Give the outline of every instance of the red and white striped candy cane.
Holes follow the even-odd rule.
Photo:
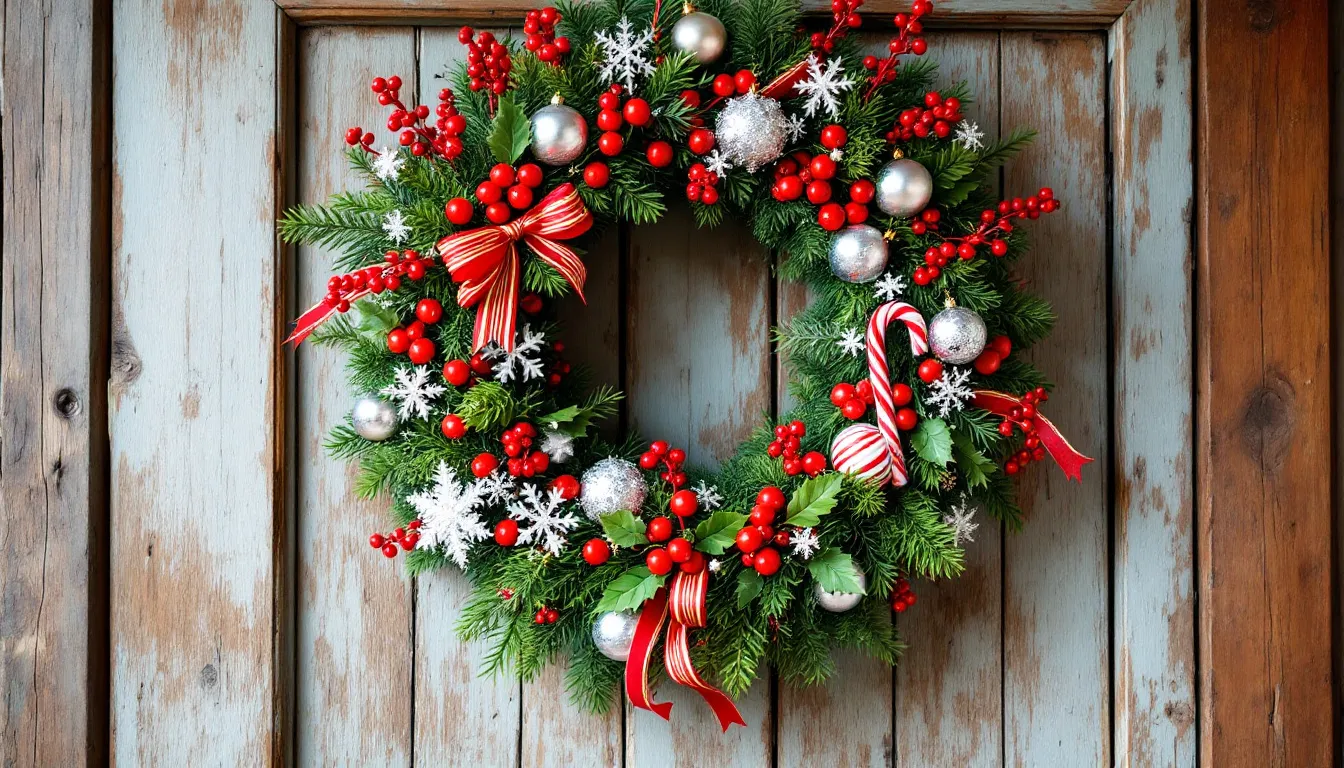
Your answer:
[[[909,335],[912,355],[918,358],[929,351],[926,322],[914,306],[901,302],[889,302],[880,306],[870,318],[866,339],[870,378],[877,414],[877,425],[855,424],[838,433],[831,446],[832,464],[838,471],[854,474],[880,484],[890,482],[898,488],[907,484],[908,479],[895,416],[896,411],[885,350],[887,325],[898,319],[904,324]]]

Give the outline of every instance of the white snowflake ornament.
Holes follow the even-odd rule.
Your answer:
[[[798,142],[806,132],[806,122],[803,117],[795,114],[788,115],[788,122],[785,127],[787,141],[791,144]]]
[[[539,354],[544,342],[544,334],[531,332],[530,325],[525,324],[512,351],[507,351],[492,342],[481,353],[486,360],[495,361],[493,371],[498,382],[505,383],[517,380],[526,381],[544,378],[544,369],[539,359],[528,355]]]
[[[651,75],[655,69],[650,57],[649,49],[653,40],[654,30],[650,28],[636,35],[627,16],[622,16],[613,34],[603,31],[596,31],[595,39],[601,49],[602,59],[599,69],[599,77],[606,82],[621,81],[632,94],[635,90],[636,77]]]
[[[706,510],[713,510],[722,506],[723,500],[716,486],[709,485],[703,480],[691,489],[696,495],[698,501],[702,508]]]
[[[483,502],[476,484],[465,485],[457,479],[455,472],[446,462],[440,461],[434,475],[433,484],[429,489],[409,495],[406,500],[414,508],[421,523],[417,549],[441,549],[446,556],[463,569],[467,566],[469,549],[473,542],[489,538],[491,533],[487,525],[475,510]]]
[[[975,510],[967,501],[966,496],[963,494],[959,503],[953,505],[943,519],[943,523],[952,528],[954,537],[954,546],[961,547],[963,542],[974,542],[972,535],[978,527],[978,523],[973,522]]]
[[[793,554],[805,560],[810,560],[808,559],[820,549],[819,538],[813,528],[809,527],[794,532],[790,539]]]
[[[473,484],[485,504],[490,506],[497,505],[510,500],[516,496],[516,487],[514,479],[501,470],[497,469],[484,477],[477,479]]]
[[[963,410],[966,401],[970,400],[974,394],[968,383],[971,373],[969,368],[957,368],[949,366],[940,378],[929,385],[929,392],[924,401],[927,406],[938,406],[940,418],[945,418],[953,412]]]
[[[385,181],[396,178],[405,162],[398,151],[383,147],[372,164],[375,174],[380,180]]]
[[[547,454],[551,462],[564,463],[574,456],[574,437],[558,430],[546,430],[540,443],[539,448],[542,452]]]
[[[382,228],[387,235],[394,243],[399,244],[403,242],[407,237],[410,231],[410,226],[405,223],[402,212],[398,209],[394,209],[385,215],[382,224]]]
[[[705,167],[707,171],[714,173],[721,179],[725,177],[728,170],[734,167],[722,153],[716,147],[705,159]]]
[[[428,383],[430,372],[428,366],[417,366],[413,368],[406,367],[399,369],[395,375],[395,383],[380,390],[380,393],[400,401],[398,413],[399,418],[404,419],[413,414],[422,419],[429,418],[431,402],[447,389],[442,385]]]
[[[708,570],[712,573],[718,573],[722,567],[722,562],[716,558],[712,559],[708,562]]]
[[[564,500],[560,490],[552,488],[542,495],[535,484],[528,484],[522,490],[517,500],[508,505],[509,516],[519,523],[519,544],[540,546],[554,556],[558,556],[567,543],[566,534],[580,523],[572,509],[563,510]]]
[[[808,56],[807,79],[796,84],[794,89],[807,98],[804,104],[804,112],[809,118],[824,110],[833,119],[837,117],[840,109],[838,98],[840,94],[853,88],[855,81],[843,74],[843,65],[839,57],[822,63],[814,53]]]
[[[969,121],[964,121],[959,124],[953,141],[969,151],[978,151],[984,147],[983,140],[985,134],[976,123]]]
[[[864,351],[866,347],[863,333],[857,329],[852,329],[845,330],[841,338],[835,343],[846,353],[857,358]]]
[[[875,297],[881,301],[891,301],[902,295],[906,287],[904,280],[899,274],[886,273],[874,283]]]

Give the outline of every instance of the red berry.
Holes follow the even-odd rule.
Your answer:
[[[701,100],[699,93],[693,90],[688,89],[682,91],[680,94],[683,103],[690,107],[695,108],[700,106]]]
[[[738,94],[745,94],[749,92],[752,86],[756,84],[756,77],[751,71],[744,69],[738,71],[733,78],[735,89]]]
[[[653,548],[648,551],[646,555],[646,565],[651,573],[655,575],[665,575],[671,571],[674,563],[666,550],[662,548]]]
[[[763,576],[769,576],[774,574],[779,570],[781,563],[781,559],[777,550],[768,546],[755,554],[753,566],[757,573]]]
[[[941,378],[943,374],[943,366],[941,362],[933,358],[929,358],[920,363],[918,370],[918,375],[921,380],[929,384]]]
[[[531,187],[519,184],[509,187],[507,194],[508,203],[513,208],[517,210],[522,210],[531,206],[533,201],[533,192]]]
[[[754,552],[762,546],[763,540],[756,528],[752,527],[740,529],[736,537],[736,543],[739,549],[744,553],[750,554]]]
[[[704,205],[712,205],[716,204],[719,198],[719,194],[716,188],[711,186],[707,186],[701,191],[700,200]]]
[[[749,520],[753,526],[769,525],[773,522],[776,516],[776,509],[759,503],[754,505],[749,515]]]
[[[916,425],[918,421],[917,413],[912,408],[907,407],[898,409],[895,415],[896,424],[899,429],[907,431],[913,429]]]
[[[756,503],[770,508],[776,510],[783,509],[787,502],[784,493],[780,488],[773,486],[768,486],[763,488],[759,491],[756,499]]]
[[[615,131],[620,129],[623,125],[624,121],[622,117],[621,112],[613,108],[608,109],[603,109],[597,114],[596,123],[599,129],[603,131]]]
[[[599,189],[605,187],[609,180],[609,170],[606,164],[599,162],[591,162],[584,168],[584,181],[590,188]]]
[[[843,147],[847,142],[847,132],[842,126],[833,124],[825,127],[820,134],[820,141],[823,146],[829,149],[837,149]]]
[[[545,622],[549,624],[553,624],[557,622],[559,617],[558,609],[548,608],[544,611]]]
[[[437,323],[442,317],[443,311],[441,303],[435,299],[431,298],[425,298],[418,301],[415,311],[416,317],[425,323],[430,324]]]
[[[475,195],[480,202],[487,205],[494,203],[500,200],[503,192],[501,187],[489,181],[480,183],[475,191]]]
[[[701,552],[693,550],[689,558],[679,566],[681,571],[690,574],[698,573],[704,569],[706,564],[704,556]]]
[[[620,134],[613,131],[609,131],[604,133],[599,137],[598,146],[601,153],[607,156],[614,156],[620,153],[623,148],[623,140]]]
[[[456,226],[461,226],[467,224],[471,219],[474,213],[473,206],[464,198],[456,197],[449,200],[445,205],[445,215],[449,222]]]
[[[979,374],[987,376],[996,373],[999,369],[1003,359],[995,349],[986,349],[974,360],[974,368]]]
[[[609,91],[601,94],[598,99],[598,105],[600,109],[614,111],[619,109],[620,105],[620,101],[619,96]]]
[[[679,517],[686,517],[695,514],[698,509],[698,499],[696,493],[690,490],[680,490],[673,494],[670,500],[669,507],[672,512]]]
[[[999,354],[1001,358],[1005,359],[1010,356],[1012,349],[1012,343],[1008,336],[1002,335],[998,335],[991,339],[989,343],[990,347]]]
[[[397,328],[387,333],[387,346],[389,350],[395,354],[404,354],[409,348],[412,341],[410,337],[404,329]]]
[[[649,103],[641,98],[636,97],[628,100],[623,107],[623,115],[626,121],[632,125],[637,127],[641,127],[647,124],[651,117],[651,111]]]
[[[903,383],[898,383],[893,386],[893,400],[895,405],[902,406],[906,405],[911,402],[913,395],[912,389],[907,385]]]
[[[666,455],[669,450],[669,446],[666,441],[658,440],[650,443],[650,451],[656,456],[660,457]]]
[[[683,563],[690,559],[693,549],[690,542],[687,539],[678,537],[671,540],[666,546],[667,552],[673,562],[678,563]]]
[[[405,328],[407,336],[412,342],[424,337],[425,327],[425,323],[417,319],[408,324]]]
[[[795,175],[787,175],[780,178],[776,183],[774,187],[774,194],[777,199],[783,201],[789,201],[798,199],[804,193],[804,186],[800,178]]]
[[[491,168],[489,172],[490,181],[499,188],[506,188],[512,185],[515,179],[515,173],[513,167],[506,163],[498,163]]]
[[[827,181],[814,180],[807,185],[806,189],[806,193],[808,201],[816,205],[820,205],[827,202],[831,199],[832,191],[831,185]],[[834,207],[843,215],[843,211],[838,204]]]
[[[611,554],[611,550],[606,541],[600,538],[593,538],[586,542],[582,548],[582,556],[586,563],[592,566],[597,566],[607,562]]]
[[[659,542],[668,540],[672,534],[672,524],[670,519],[666,517],[658,516],[649,521],[646,530],[646,536],[650,542]]]
[[[660,460],[658,455],[650,451],[642,454],[639,459],[639,463],[640,467],[646,470],[652,470],[657,466]]]
[[[824,455],[819,452],[813,451],[803,455],[803,470],[810,476],[815,476],[826,470],[827,465],[827,461]]]
[[[713,80],[712,89],[717,96],[724,97],[732,96],[736,91],[736,86],[733,76],[726,74],[720,74]]]
[[[698,155],[702,155],[711,151],[715,145],[715,137],[714,133],[707,129],[700,128],[692,131],[688,139],[688,146],[692,152]]]
[[[563,499],[570,500],[578,496],[581,488],[580,483],[573,475],[566,474],[555,477],[547,486],[558,491]]]
[[[486,375],[492,372],[493,368],[493,364],[478,352],[473,354],[469,362],[470,367],[473,372],[480,376]]]
[[[441,430],[445,437],[451,440],[457,440],[464,436],[467,427],[459,415],[449,413],[445,416],[441,423]]]
[[[844,205],[846,219],[849,224],[860,224],[867,220],[868,214],[868,207],[851,201]]]
[[[431,340],[424,338],[420,338],[411,342],[408,351],[408,355],[412,363],[419,365],[424,365],[431,361],[435,353],[435,345]]]
[[[471,465],[471,471],[474,476],[478,478],[484,478],[493,472],[498,466],[498,460],[494,455],[487,453],[480,453],[473,461]]]
[[[741,555],[740,560],[744,568],[752,568],[754,561],[754,556],[751,554],[745,553]]]
[[[855,397],[844,403],[841,407],[842,415],[851,420],[856,420],[863,417],[866,412],[867,405],[862,399]]]
[[[372,548],[380,550],[386,541],[385,536],[374,532],[369,538],[369,543]]]
[[[519,167],[517,171],[516,178],[518,183],[530,188],[537,188],[543,183],[543,173],[541,168],[537,164],[528,163]]]
[[[842,407],[846,402],[854,398],[856,394],[855,386],[843,382],[835,385],[831,391],[829,398],[832,404],[838,407]]]
[[[809,169],[814,179],[827,180],[835,176],[836,170],[836,164],[828,155],[818,155],[810,162]]]
[[[675,157],[675,153],[671,145],[664,141],[655,141],[650,143],[646,151],[647,158],[651,165],[658,168],[666,167],[672,163]]]
[[[494,531],[494,538],[497,543],[502,546],[512,546],[517,543],[518,535],[518,525],[516,521],[512,519],[504,519],[497,524]]]
[[[846,215],[842,206],[837,203],[827,203],[818,211],[818,222],[821,227],[828,231],[836,231],[845,225],[846,220]]]
[[[382,553],[389,558],[393,558],[397,555],[398,551],[397,545],[392,542],[386,542],[382,548]]]
[[[510,207],[507,203],[501,202],[494,202],[486,206],[486,218],[493,223],[498,224],[504,224],[510,219],[511,215]]]

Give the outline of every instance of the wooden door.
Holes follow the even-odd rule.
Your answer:
[[[370,551],[364,539],[384,521],[386,503],[357,500],[350,468],[323,453],[322,440],[350,405],[339,356],[311,346],[289,354],[279,343],[286,320],[326,282],[329,253],[280,247],[273,231],[278,211],[355,185],[340,152],[346,127],[382,123],[364,85],[375,75],[400,74],[412,92],[427,93],[459,54],[454,20],[507,31],[526,4],[405,0],[115,0],[110,11],[96,2],[58,15],[12,12],[5,19],[5,548],[5,764],[96,762],[105,749],[120,764],[599,765],[1187,765],[1231,751],[1233,723],[1213,722],[1215,673],[1232,666],[1197,669],[1196,638],[1217,653],[1236,614],[1206,613],[1197,636],[1195,595],[1228,606],[1206,559],[1196,580],[1193,464],[1195,357],[1190,218],[1194,199],[1191,8],[1174,0],[945,0],[930,47],[947,83],[965,79],[978,100],[969,112],[991,136],[1021,125],[1039,128],[1039,141],[1001,173],[1005,195],[1050,185],[1065,202],[1064,214],[1037,222],[1023,277],[1056,306],[1061,320],[1034,360],[1059,386],[1051,416],[1097,463],[1080,487],[1041,467],[1023,482],[1029,525],[1018,533],[982,525],[958,581],[918,585],[920,604],[899,619],[910,648],[896,670],[853,656],[826,687],[794,691],[767,675],[738,702],[749,725],[721,737],[703,706],[677,690],[672,722],[626,708],[597,719],[567,705],[559,669],[534,682],[476,676],[482,648],[459,641],[451,628],[467,584],[452,572],[411,578]],[[619,424],[687,446],[692,462],[719,462],[764,414],[787,406],[768,329],[807,303],[805,292],[772,276],[775,258],[734,225],[703,233],[676,207],[659,225],[616,232],[589,254],[590,305],[565,308],[571,356],[629,394]],[[24,173],[53,165],[40,145],[30,166],[13,115],[31,135],[71,130],[50,114],[24,124],[40,91],[9,64],[14,50],[57,72],[49,50],[18,42],[38,24],[51,24],[58,42],[93,33],[96,44],[74,66],[111,88],[76,111],[94,147],[84,165],[88,215],[71,248],[12,192]],[[1330,708],[1329,665],[1310,653],[1301,669],[1272,668],[1243,712],[1268,755],[1290,742],[1317,755],[1332,748],[1307,711]],[[44,335],[43,274],[82,285],[92,311],[66,366],[78,384],[58,399],[15,362],[16,351],[57,349]],[[1329,559],[1328,536],[1283,558],[1259,554],[1272,576]],[[63,456],[74,455],[74,502],[60,486]],[[43,435],[39,451],[11,448],[15,432]],[[11,500],[48,511],[38,524],[12,513]],[[1200,397],[1238,397],[1204,376]],[[1302,615],[1279,617],[1320,647]],[[1307,583],[1290,582],[1288,597],[1321,598]],[[1204,325],[1204,340],[1230,344],[1231,333]],[[1204,526],[1212,554],[1236,554]],[[1302,516],[1319,533],[1320,508],[1309,506]],[[1326,679],[1324,699],[1305,681]]]

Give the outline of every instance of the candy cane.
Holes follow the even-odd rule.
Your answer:
[[[870,379],[877,413],[877,425],[855,424],[838,433],[831,446],[832,465],[839,471],[853,474],[881,485],[889,481],[898,488],[907,484],[908,479],[895,416],[896,411],[885,350],[887,326],[897,319],[904,324],[909,335],[912,355],[918,358],[929,351],[926,323],[916,308],[903,302],[889,302],[880,306],[869,320],[866,343]]]

